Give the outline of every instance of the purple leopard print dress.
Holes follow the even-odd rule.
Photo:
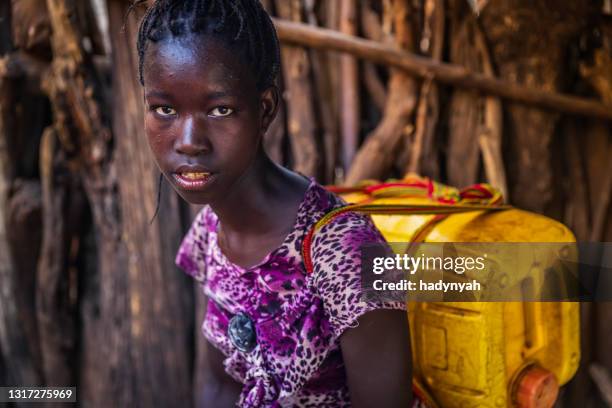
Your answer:
[[[367,312],[378,308],[406,309],[404,302],[363,301],[360,296],[360,244],[385,241],[368,216],[354,213],[344,214],[319,230],[314,237],[312,251],[314,270],[312,274],[305,273],[300,252],[303,238],[311,226],[331,209],[346,204],[342,199],[330,193],[312,179],[298,210],[298,215],[292,230],[280,247],[268,254],[259,264],[247,269],[238,266],[229,261],[220,250],[217,239],[218,219],[207,205],[197,216],[183,241],[176,258],[177,265],[199,282],[208,299],[207,311],[202,328],[205,337],[225,355],[224,365],[227,373],[244,385],[238,404],[242,407],[344,407],[350,404],[339,340],[339,336],[348,328],[357,326],[357,318]],[[247,314],[254,323],[257,342],[252,351],[244,352],[236,348],[228,336],[228,325],[231,318],[241,312]]]

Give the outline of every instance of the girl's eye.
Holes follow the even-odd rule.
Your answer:
[[[222,107],[217,107],[213,109],[210,113],[210,116],[220,117],[227,116],[233,113],[233,109],[226,107],[224,107],[220,106]]]
[[[158,115],[163,116],[172,116],[176,114],[177,113],[175,109],[165,106],[158,106],[160,107],[156,107],[154,110]]]

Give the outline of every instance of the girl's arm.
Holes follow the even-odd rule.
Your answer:
[[[353,407],[409,408],[412,403],[412,361],[409,329],[406,312],[399,310],[378,309],[366,313],[359,318],[357,327],[347,329],[340,338],[341,349],[346,369],[348,386]]]
[[[201,405],[203,407],[219,407],[221,408],[230,407],[234,408],[239,398],[242,386],[226,373],[223,366],[224,355],[215,347],[207,341],[207,349],[205,358],[204,383],[205,381]]]

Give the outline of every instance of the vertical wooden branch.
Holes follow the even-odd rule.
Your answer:
[[[594,4],[586,2],[561,2],[553,14],[546,5],[523,0],[517,1],[502,0],[482,10],[479,20],[491,46],[491,56],[501,78],[531,87],[555,91],[563,87],[570,73],[559,67],[566,67],[567,42],[578,34],[587,23],[587,16]],[[560,115],[511,102],[507,106],[513,132],[509,133],[508,182],[513,204],[529,210],[544,213],[560,207],[561,203],[555,199],[560,193],[559,183],[555,183],[552,170],[552,139]],[[515,51],[520,49],[520,56]]]
[[[608,162],[607,170],[604,174],[604,178],[601,183],[603,187],[596,202],[594,210],[592,226],[593,225],[589,238],[592,241],[605,240],[605,228],[606,222],[609,222],[610,218],[610,206],[612,199],[612,161]],[[608,157],[612,157],[612,147],[608,147]]]
[[[349,168],[357,150],[360,125],[360,105],[358,63],[356,59],[352,56],[344,53],[340,58],[340,102],[342,153],[342,163],[345,170]],[[357,31],[357,9],[355,0],[340,0],[340,18],[339,27],[341,32],[350,35],[356,35]]]
[[[334,127],[337,131],[337,137],[340,137],[340,108],[341,108],[339,100],[340,100],[340,70],[339,70],[341,54],[339,53],[331,52],[327,54],[329,63],[328,73],[332,86],[329,92],[330,97],[332,98],[331,103],[333,107],[333,113]],[[340,18],[339,13],[339,7],[337,7],[337,2],[324,2],[325,26],[329,29],[339,31]],[[338,140],[336,149],[340,149],[340,140]],[[339,151],[338,154],[337,161],[339,158]]]
[[[76,368],[73,363],[76,359],[77,329],[76,298],[70,296],[76,289],[76,283],[69,278],[69,256],[71,244],[75,238],[71,233],[69,225],[71,221],[79,224],[79,213],[71,213],[71,199],[75,194],[73,186],[74,178],[65,166],[66,162],[61,159],[62,153],[57,145],[57,136],[53,128],[48,128],[43,135],[41,143],[41,171],[44,231],[37,280],[37,313],[40,343],[43,360],[43,372],[48,386],[71,386],[76,383]]]
[[[610,209],[612,198],[612,162],[610,158],[612,154],[612,140],[610,136],[611,129],[610,123],[597,122],[589,125],[588,136],[584,144],[589,159],[586,165],[588,188],[591,193],[589,199],[592,204],[589,210],[593,214],[589,237],[593,241],[608,241],[612,230],[612,217],[610,217]],[[582,78],[592,87],[602,100],[608,104],[612,103],[612,74],[609,69],[612,64],[612,26],[608,23],[598,28],[601,45],[593,50],[593,56],[589,62],[583,61],[579,64],[579,72]],[[606,232],[606,225],[610,226]]]
[[[43,85],[52,104],[55,121],[53,128],[60,149],[72,158],[65,166],[71,169],[72,177],[79,177],[85,188],[99,240],[98,253],[99,292],[101,300],[96,296],[84,296],[82,304],[84,320],[81,347],[85,350],[82,360],[80,397],[82,402],[95,405],[114,403],[125,403],[129,401],[123,380],[113,383],[110,372],[114,369],[121,378],[121,370],[117,369],[117,355],[125,355],[125,349],[129,343],[127,335],[115,321],[108,321],[111,316],[127,316],[120,286],[114,280],[113,274],[123,269],[126,261],[118,247],[120,222],[109,151],[110,133],[104,122],[95,96],[96,81],[81,45],[80,34],[75,23],[75,3],[68,0],[47,0],[47,6],[53,31],[52,46],[54,57],[51,70]],[[62,295],[61,288],[64,281],[48,287],[41,280],[38,296],[44,304]],[[47,331],[46,336],[53,339],[53,329],[42,316],[39,323]],[[54,168],[55,153],[47,150],[46,166]],[[58,231],[51,217],[47,217],[51,231]],[[46,278],[49,271],[41,270],[40,279]],[[90,314],[87,307],[91,304],[97,312]],[[40,268],[44,269],[50,266],[41,260]],[[95,379],[89,379],[92,368],[96,374]],[[51,343],[46,353],[51,353],[50,348],[59,346]],[[92,278],[85,276],[85,282]],[[47,175],[48,182],[53,176]],[[98,330],[89,330],[93,326]]]
[[[365,178],[383,178],[393,162],[398,147],[416,107],[416,101],[417,85],[415,80],[402,71],[392,69],[388,87],[389,91],[383,117],[379,125],[368,137],[356,156],[350,168],[346,181],[347,185],[354,184]],[[397,46],[403,49],[411,50],[414,46],[414,38],[411,25],[409,20],[410,16],[408,2],[401,0],[394,0],[391,8],[385,8],[385,20],[394,20]]]
[[[482,156],[482,160],[487,181],[502,192],[507,201],[508,195],[504,165],[501,150],[503,120],[501,101],[493,96],[482,96],[473,92],[455,89],[453,92],[449,131],[449,147],[448,168],[449,180],[454,184],[464,186],[480,181],[480,152]],[[474,71],[494,76],[490,54],[483,34],[477,22],[469,11],[462,15],[456,12],[453,21],[453,44],[451,54],[451,60],[467,67]]]
[[[415,135],[410,154],[407,168],[407,172],[418,173],[437,179],[439,178],[439,166],[435,140],[439,111],[439,103],[438,86],[430,79],[426,79],[421,86],[419,101],[415,123]],[[421,52],[437,61],[441,61],[444,47],[445,23],[444,0],[424,0],[424,16],[423,31],[420,43]]]
[[[75,0],[47,0],[53,32],[52,46],[54,54],[53,66],[45,87],[53,105],[55,120],[54,129],[63,150],[70,159],[69,166],[79,176],[87,195],[95,227],[98,260],[96,274],[81,276],[83,291],[81,305],[83,318],[81,346],[84,352],[80,359],[80,396],[82,404],[94,406],[175,405],[185,406],[191,403],[190,387],[191,379],[188,363],[191,354],[188,328],[191,324],[193,306],[187,278],[179,273],[172,263],[180,235],[176,197],[165,199],[164,239],[159,238],[160,224],[148,225],[155,203],[156,174],[143,133],[141,95],[136,74],[134,44],[136,23],[132,14],[126,38],[120,30],[129,4],[117,1],[110,2],[113,30],[113,72],[115,95],[113,118],[116,151],[113,155],[106,107],[101,108],[100,86],[89,59],[81,44],[81,34],[75,21]]]
[[[7,228],[10,222],[7,218],[11,187],[15,179],[17,160],[10,146],[16,135],[15,113],[16,99],[15,78],[24,74],[18,67],[11,73],[6,66],[8,55],[13,46],[11,31],[12,25],[11,2],[0,3],[0,54],[1,58],[0,63],[0,283],[0,372],[0,377],[4,377],[3,385],[41,384],[41,377],[37,360],[37,352],[34,348],[32,339],[28,329],[28,320],[32,320],[32,316],[21,316],[24,312],[31,311],[20,302],[20,296],[24,294],[20,288],[18,272],[10,247]]]
[[[310,63],[307,50],[300,47],[283,45],[281,51],[283,71],[286,87],[286,92],[288,128],[294,161],[293,169],[307,175],[316,175],[318,162],[316,136],[316,120],[313,109],[312,102],[313,93],[310,82]],[[284,19],[301,22],[302,18],[301,2],[297,0],[276,0],[276,5],[279,16]]]
[[[7,229],[8,221],[5,217],[8,212],[11,166],[12,160],[8,152],[8,139],[15,133],[10,124],[10,108],[14,102],[10,88],[5,78],[0,76],[0,279],[1,283],[0,288],[0,344],[7,373],[7,379],[11,385],[18,386],[24,384],[40,384],[41,378],[35,363],[35,352],[31,347],[31,342],[27,335],[26,327],[23,323],[21,316],[20,303],[18,299],[19,287],[17,271],[11,252],[7,235]]]
[[[484,101],[479,94],[471,90],[453,89],[450,108],[447,165],[449,182],[453,185],[460,186],[466,186],[478,182],[480,165],[478,138],[478,132],[484,119]],[[450,53],[451,62],[465,66],[474,71],[482,72],[482,57],[481,50],[477,48],[474,37],[477,29],[476,24],[470,13],[460,13],[456,11],[452,19],[452,29]],[[464,6],[462,11],[466,11]]]
[[[138,26],[138,16],[132,13],[125,22],[128,4],[120,0],[111,0],[109,4],[110,25],[115,28],[110,34],[113,51],[113,132],[115,136],[115,171],[120,199],[120,213],[126,222],[121,223],[121,241],[127,260],[123,270],[115,270],[114,275],[121,273],[125,276],[128,324],[126,328],[129,348],[124,354],[115,354],[126,378],[120,380],[131,381],[132,388],[127,388],[133,404],[147,406],[190,406],[193,400],[191,361],[194,355],[191,330],[194,321],[193,282],[173,264],[182,234],[179,197],[166,185],[162,190],[159,214],[155,222],[150,224],[155,208],[159,173],[149,149],[144,129],[143,91],[139,83],[135,42]],[[116,319],[124,316],[111,316]]]
[[[362,75],[365,86],[376,107],[382,112],[386,103],[387,93],[385,86],[379,77],[376,66],[372,63],[367,61],[362,61]],[[361,25],[364,35],[369,39],[375,41],[384,42],[393,41],[389,38],[385,38],[382,29],[382,25],[377,14],[370,7],[370,1],[362,0],[360,13],[361,17]]]
[[[568,178],[568,188],[566,194],[570,197],[566,200],[564,220],[572,230],[577,240],[584,241],[588,239],[590,227],[588,194],[587,190],[588,186],[584,163],[584,148],[581,144],[579,139],[580,129],[576,123],[571,121],[563,121],[563,149],[561,153],[567,158],[564,168],[564,172]]]
[[[322,145],[323,151],[320,155],[324,160],[324,176],[321,181],[328,183],[333,183],[335,171],[337,163],[337,156],[339,144],[337,115],[338,107],[335,103],[337,100],[334,88],[330,73],[332,66],[330,63],[330,53],[319,50],[309,50],[310,57],[312,62],[314,84],[316,93],[315,99],[317,100],[315,112],[321,119],[323,144]],[[308,23],[315,26],[319,25],[314,9],[315,5],[314,0],[305,0],[306,12],[306,18]]]
[[[502,103],[500,99],[490,95],[485,97],[484,114],[479,132],[478,138],[484,166],[487,182],[500,190],[503,195],[507,203],[510,198],[506,178],[505,167],[502,155],[502,143],[503,121]],[[487,44],[483,33],[479,26],[476,26],[475,35],[474,39],[476,48],[479,52],[482,65],[483,73],[491,76],[495,76],[493,66]]]
[[[424,82],[421,88],[419,103],[416,112],[414,140],[410,147],[408,165],[406,169],[406,173],[411,173],[420,174],[420,164],[425,136],[427,129],[435,128],[435,118],[430,117],[428,113],[433,112],[436,107],[433,103],[432,89],[434,86],[432,79],[428,78]]]
[[[264,148],[266,152],[272,160],[281,165],[285,164],[286,160],[284,156],[283,146],[287,132],[286,129],[286,104],[282,96],[284,91],[284,86],[282,76],[280,72],[277,83],[281,97],[279,101],[279,107],[277,115],[274,119],[264,137]],[[262,0],[262,4],[266,10],[270,15],[274,15],[273,10],[273,4],[272,0]]]

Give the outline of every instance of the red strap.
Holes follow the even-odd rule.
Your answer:
[[[371,184],[366,186],[343,188],[327,187],[328,190],[339,193],[354,192],[366,193],[371,197],[362,202],[331,210],[312,226],[304,238],[301,251],[306,273],[310,274],[314,270],[311,254],[311,249],[315,233],[318,229],[331,222],[339,216],[350,211],[372,214],[436,215],[414,233],[411,242],[422,242],[434,226],[451,214],[472,211],[490,211],[507,209],[512,207],[503,204],[503,198],[497,190],[486,184],[476,184],[455,193],[453,188],[421,178],[415,178],[402,182]],[[377,204],[371,203],[376,192],[397,188],[402,189],[402,193],[411,192],[415,188],[425,190],[427,195],[438,202],[430,204]],[[460,200],[452,198],[456,193]]]

